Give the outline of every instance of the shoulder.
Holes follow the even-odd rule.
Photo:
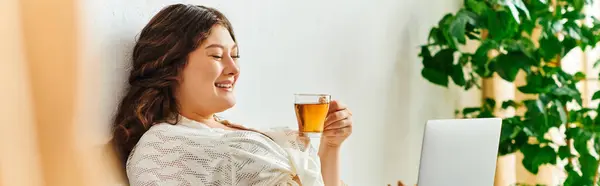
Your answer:
[[[210,129],[194,128],[183,125],[174,125],[165,123],[152,126],[141,138],[132,151],[127,164],[133,164],[140,161],[144,161],[148,157],[156,157],[158,162],[162,158],[176,158],[173,156],[182,156],[181,158],[190,158],[195,159],[210,158],[211,161],[228,161],[233,156],[237,156],[250,153],[257,155],[269,156],[275,159],[283,159],[286,157],[285,152],[277,142],[273,141],[270,137],[257,132],[249,131],[215,131]]]
[[[199,148],[209,148],[214,147],[218,144],[214,141],[218,141],[221,135],[203,129],[193,128],[188,126],[176,124],[161,123],[152,126],[149,130],[144,133],[133,149],[138,152],[144,151],[148,148],[155,149],[173,149],[193,151]]]
[[[165,161],[182,160],[192,158],[200,158],[207,154],[218,153],[219,145],[219,136],[203,130],[200,130],[179,125],[174,125],[165,123],[161,123],[153,126],[146,132],[142,136],[133,149],[127,161],[127,168],[143,165],[145,161],[147,164],[149,160],[158,163]]]
[[[139,140],[134,148],[135,151],[144,151],[145,148],[188,148],[200,146],[203,147],[207,147],[212,146],[211,141],[219,137],[207,131],[200,130],[179,125],[174,125],[166,123],[162,123],[153,126],[141,136],[140,140]]]
[[[170,185],[177,182],[193,185],[205,185],[214,181],[227,180],[227,172],[224,167],[229,166],[230,162],[229,155],[219,135],[203,130],[180,125],[162,124],[158,124],[151,127],[141,138],[132,151],[126,164],[126,173],[131,185],[148,185],[146,184]]]

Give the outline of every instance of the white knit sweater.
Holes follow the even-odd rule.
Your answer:
[[[154,125],[144,134],[131,153],[127,162],[127,176],[132,186],[144,185],[187,185],[228,186],[232,185],[265,186],[298,186],[324,186],[320,170],[320,161],[314,148],[304,143],[293,130],[280,129],[262,130],[261,133],[244,130],[235,131],[211,128],[201,123],[182,117],[179,123],[175,125],[165,123]]]

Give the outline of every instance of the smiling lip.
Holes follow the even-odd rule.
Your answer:
[[[227,91],[231,91],[233,88],[233,84],[234,84],[232,80],[227,80],[223,81],[220,81],[215,83],[215,86],[220,89],[223,90]]]

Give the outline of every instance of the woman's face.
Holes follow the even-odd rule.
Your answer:
[[[214,25],[208,37],[198,48],[190,53],[188,57],[188,61],[181,75],[181,79],[176,96],[183,112],[192,112],[196,114],[212,114],[224,111],[235,105],[235,98],[233,92],[240,70],[237,63],[238,53],[238,48],[227,29],[219,25]]]

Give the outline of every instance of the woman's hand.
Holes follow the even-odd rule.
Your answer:
[[[321,136],[321,142],[319,146],[319,155],[321,162],[321,171],[325,185],[332,186],[339,186],[344,185],[340,178],[340,172],[339,168],[340,160],[340,147],[343,142],[352,132],[352,121],[351,117],[352,115],[351,111],[337,101],[335,100],[330,102],[327,116],[324,125],[324,130]]]
[[[320,147],[325,148],[339,148],[345,139],[351,135],[352,131],[352,114],[350,110],[346,106],[335,100],[330,102],[329,109],[326,119],[324,123],[324,130],[322,134]]]

